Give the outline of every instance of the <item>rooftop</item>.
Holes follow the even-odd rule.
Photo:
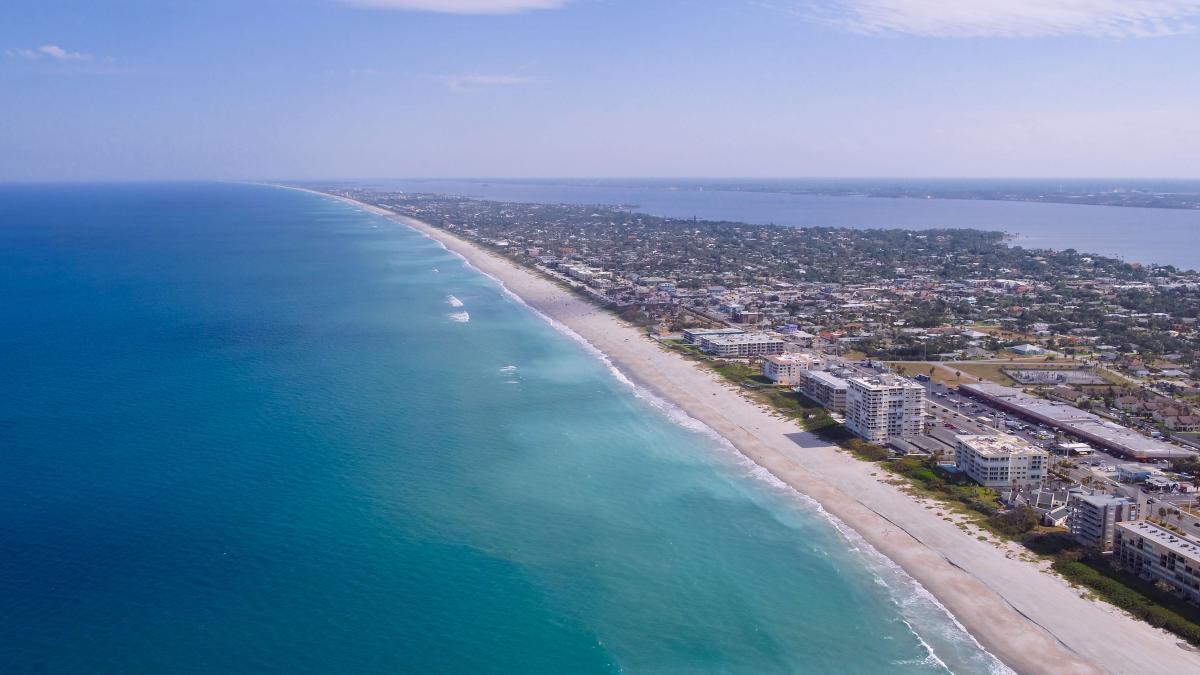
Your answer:
[[[720,345],[729,345],[748,344],[766,342],[782,342],[782,338],[777,337],[762,333],[738,333],[736,334],[718,334],[705,337],[705,340],[713,344]]]
[[[899,388],[912,388],[923,389],[923,387],[915,382],[904,377],[890,373],[883,373],[885,374],[851,378],[849,382],[856,384],[866,389],[874,391],[881,391]]]
[[[1130,504],[1134,503],[1128,498],[1110,494],[1102,493],[1100,494],[1082,495],[1078,495],[1077,499],[1098,507],[1104,507],[1112,505]]]
[[[988,435],[969,435],[965,434],[956,436],[959,442],[982,456],[989,457],[1007,456],[1017,454],[1034,454],[1047,455],[1046,451],[1040,449],[1014,436],[1006,434]]]
[[[1126,453],[1147,458],[1181,457],[1191,452],[1151,438],[1130,429],[1070,405],[1036,398],[1017,389],[994,384],[962,384],[959,388],[969,393],[976,393],[999,400],[1022,413],[1043,419],[1067,431],[1081,435],[1086,438],[1099,439]]]
[[[1200,564],[1200,544],[1146,521],[1128,521],[1117,523],[1118,528],[1153,540],[1170,550],[1190,560],[1195,564]]]
[[[777,355],[773,355],[765,357],[766,360],[779,365],[791,365],[799,363],[805,363],[810,364],[822,361],[819,357],[803,352],[795,352]]]
[[[848,384],[846,380],[838,377],[826,371],[808,371],[804,374],[807,378],[815,380],[827,386],[838,388],[847,388]]]

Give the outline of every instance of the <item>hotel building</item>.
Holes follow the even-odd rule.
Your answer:
[[[1068,501],[1067,527],[1076,541],[1086,546],[1095,546],[1105,553],[1113,549],[1117,522],[1137,520],[1139,513],[1138,504],[1130,499],[1107,494],[1090,495],[1079,493],[1072,493]]]
[[[956,465],[964,473],[983,486],[996,488],[1037,485],[1046,479],[1048,466],[1048,452],[1007,433],[995,435],[957,435]]]
[[[817,370],[809,370],[800,372],[800,386],[796,387],[796,391],[803,394],[816,403],[831,411],[841,413],[846,411],[848,385],[847,381],[828,372]]]
[[[882,445],[895,438],[920,435],[923,429],[925,389],[917,383],[893,374],[885,374],[880,376],[851,378],[848,382],[846,409],[847,428],[853,433],[870,442]]]
[[[745,334],[744,330],[736,328],[721,328],[717,329],[697,328],[687,328],[682,331],[682,339],[685,344],[698,344],[701,338],[714,336],[729,335],[736,335]]]
[[[699,340],[700,349],[705,352],[720,357],[758,357],[784,353],[784,343],[781,338],[773,337],[763,333],[745,333],[740,334],[701,336]]]
[[[1200,602],[1200,544],[1182,536],[1146,521],[1117,522],[1113,549],[1114,561],[1118,562],[1122,567],[1153,581],[1162,581],[1173,587],[1189,601]]]
[[[801,381],[801,374],[805,371],[823,368],[823,360],[811,354],[798,352],[778,355],[771,355],[764,358],[762,372],[765,377],[778,385],[789,386],[799,385]]]

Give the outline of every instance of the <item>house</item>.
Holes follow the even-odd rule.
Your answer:
[[[1040,355],[1045,353],[1044,348],[1029,344],[1023,344],[1015,346],[1009,348],[1010,351],[1022,356],[1027,356]]]

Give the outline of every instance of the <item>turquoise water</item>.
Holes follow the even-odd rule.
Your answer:
[[[984,672],[1001,668],[920,589],[802,498],[769,479],[695,424],[623,383],[605,363],[432,241],[410,230],[319,196],[265,187],[219,185],[0,186],[0,454],[0,533],[0,669],[4,672],[188,672],[585,673]]]

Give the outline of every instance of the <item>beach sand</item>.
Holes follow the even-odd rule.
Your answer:
[[[901,567],[939,600],[985,648],[1019,673],[1091,673],[1200,672],[1200,655],[1175,637],[1135,619],[1105,603],[1092,600],[1060,578],[1013,554],[1009,547],[981,541],[888,482],[889,476],[870,464],[856,460],[799,428],[795,423],[746,398],[737,389],[696,364],[663,349],[632,326],[555,285],[539,275],[428,224],[368,205],[338,197],[363,209],[389,217],[430,236],[500,282],[534,308],[566,326],[606,354],[627,377],[711,427],[755,463],[815,501]]]

